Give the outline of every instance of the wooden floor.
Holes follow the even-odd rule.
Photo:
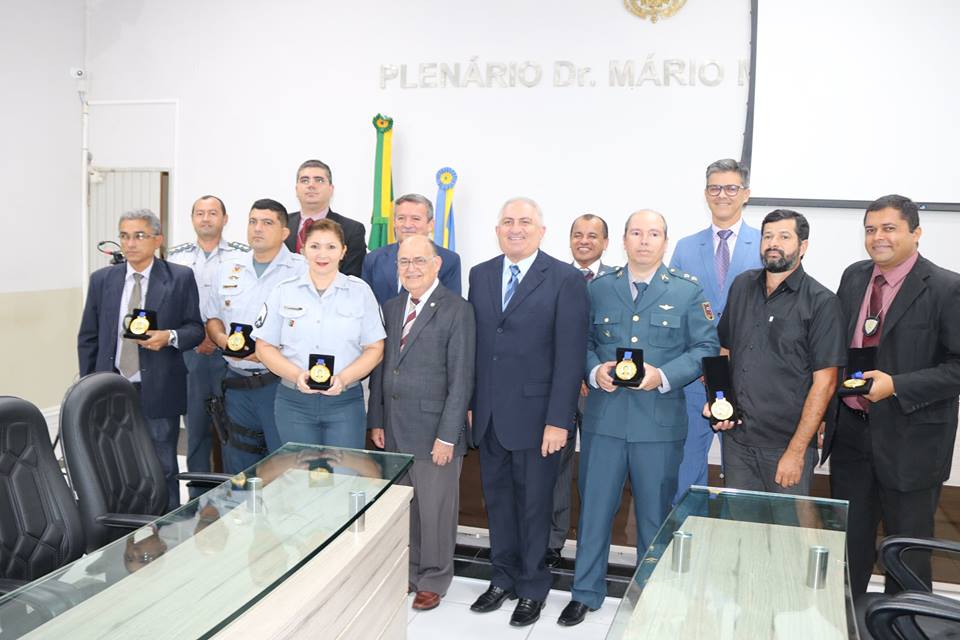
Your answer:
[[[479,455],[477,450],[470,450],[464,461],[460,486],[460,509],[459,524],[467,526],[487,528],[487,524],[482,497],[479,468]],[[960,487],[944,486],[935,521],[935,537],[960,541]],[[611,541],[616,545],[636,546],[636,531],[633,522],[628,522],[629,504],[632,500],[629,486],[625,486],[621,506],[615,519]],[[934,555],[933,576],[935,581],[960,584],[960,558]],[[830,497],[828,476],[817,474],[814,480],[812,494],[818,497]],[[576,539],[576,525],[579,512],[579,497],[574,489],[572,499],[571,528],[567,538]],[[709,469],[709,485],[722,486],[718,466],[711,465]],[[573,485],[576,486],[577,467],[575,465]]]

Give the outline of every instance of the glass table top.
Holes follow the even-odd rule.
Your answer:
[[[406,472],[414,459],[407,455],[288,443],[250,469],[157,520],[0,599],[0,640],[12,637],[50,637],[50,628],[69,629],[71,638],[122,638],[117,628],[134,618],[145,638],[198,638],[212,636],[309,560],[348,527]]]
[[[816,638],[824,640],[858,638],[850,596],[845,558],[847,502],[799,496],[699,487],[692,487],[667,517],[650,547],[645,552],[618,609],[607,638],[611,640],[643,639],[708,638],[712,640],[774,638],[781,640]]]

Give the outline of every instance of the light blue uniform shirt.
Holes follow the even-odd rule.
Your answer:
[[[363,346],[372,344],[386,337],[379,306],[370,287],[361,279],[339,273],[331,285],[320,296],[307,271],[294,279],[285,281],[275,288],[267,301],[266,319],[261,327],[253,329],[253,337],[277,347],[286,358],[303,370],[307,370],[309,354],[334,355],[334,375],[356,360],[363,351]]]
[[[231,322],[253,325],[254,330],[265,322],[268,297],[280,283],[303,274],[308,269],[302,255],[291,252],[282,244],[280,250],[261,277],[257,277],[254,265],[254,254],[250,252],[222,264],[211,282],[210,293],[204,301],[204,317],[220,319],[229,334]],[[224,356],[230,368],[248,371],[261,371],[267,369],[263,364]]]
[[[205,312],[205,302],[210,294],[211,286],[222,264],[242,257],[250,251],[249,246],[238,242],[229,242],[221,238],[218,247],[207,256],[201,247],[195,242],[183,243],[169,250],[167,261],[189,267],[193,270],[198,289],[200,309],[203,321],[208,319]]]

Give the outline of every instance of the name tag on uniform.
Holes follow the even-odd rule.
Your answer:
[[[292,311],[301,311],[304,309],[301,307],[295,307],[284,305],[284,309]]]

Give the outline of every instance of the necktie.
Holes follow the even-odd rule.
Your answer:
[[[639,303],[642,298],[643,294],[648,286],[648,284],[643,282],[633,282],[634,292],[633,298],[635,302],[635,306],[639,305]]]
[[[502,305],[502,310],[506,309],[518,286],[520,269],[517,265],[510,265],[511,276],[508,282]]]
[[[298,253],[301,252],[303,244],[304,244],[307,230],[310,225],[314,220],[313,218],[304,218],[300,229],[298,235],[296,246],[296,250]]]
[[[730,258],[729,247],[726,240],[734,233],[728,229],[723,229],[716,232],[720,239],[718,245],[714,258],[718,285],[719,289],[723,290],[730,263]]]
[[[585,281],[589,283],[595,276],[591,269],[587,268],[584,268],[580,270],[583,274]]]
[[[122,375],[128,379],[136,373],[139,369],[139,358],[138,345],[136,341],[128,339],[122,339],[123,341],[121,348],[118,368]],[[139,308],[141,304],[142,293],[141,282],[143,276],[139,273],[134,273],[133,275],[135,282],[130,295],[127,311],[130,315],[135,308]]]
[[[883,320],[881,316],[883,308],[882,299],[882,288],[886,281],[882,274],[878,274],[874,279],[871,291],[868,309],[868,315],[878,319],[878,324],[874,333],[870,336],[863,335],[862,347],[870,347],[877,346],[879,343]]]
[[[401,351],[405,347],[408,337],[410,331],[417,314],[416,311],[416,306],[419,305],[420,299],[410,298],[410,302],[414,305],[405,320],[402,329],[400,344]]]

